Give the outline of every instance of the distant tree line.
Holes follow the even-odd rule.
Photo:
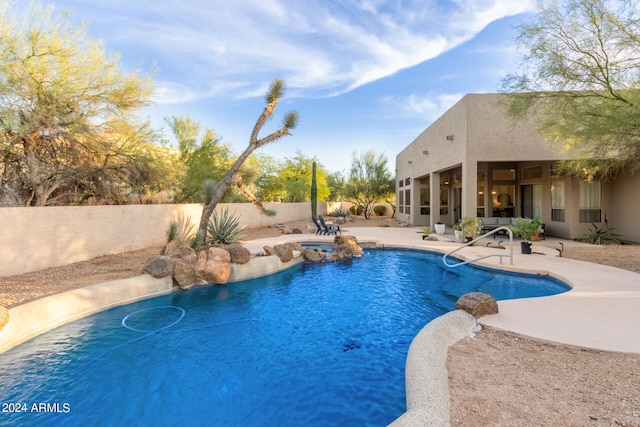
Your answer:
[[[310,201],[311,164],[317,162],[318,201],[347,197],[346,182],[341,174],[329,175],[323,165],[299,151],[291,158],[278,159],[262,154],[249,155],[260,145],[274,141],[287,134],[298,118],[295,112],[286,113],[282,129],[261,139],[258,134],[262,125],[273,113],[278,100],[284,93],[284,81],[275,80],[267,94],[265,110],[258,119],[248,149],[239,156],[211,130],[188,116],[172,117],[166,120],[176,142],[172,147],[149,122],[138,117],[140,109],[150,104],[153,83],[150,77],[122,70],[117,56],[104,51],[100,42],[87,38],[85,25],[77,26],[67,11],[55,16],[52,9],[32,3],[24,16],[12,15],[9,2],[0,1],[0,165],[0,206],[28,206],[145,203],[203,203],[207,191],[214,191],[216,185],[226,180],[218,201],[239,202],[252,200],[299,202]]]

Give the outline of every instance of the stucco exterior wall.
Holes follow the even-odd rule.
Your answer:
[[[636,172],[633,176],[628,176],[624,175],[616,180],[615,184],[610,192],[611,199],[607,200],[608,205],[603,212],[607,214],[610,227],[616,228],[615,232],[621,234],[623,240],[635,242],[640,242],[640,225],[638,221],[638,214],[640,211],[640,172]]]
[[[396,168],[398,180],[407,177],[416,179],[432,171],[438,171],[456,163],[461,164],[466,157],[467,133],[467,97],[465,97],[420,134],[415,140],[396,156]],[[446,138],[453,137],[452,141]]]
[[[190,218],[197,227],[203,206],[196,204],[178,205],[127,205],[105,206],[49,207],[26,207],[0,208],[0,276],[9,276],[86,260],[104,255],[136,250],[152,246],[160,246],[165,242],[167,227],[172,219]],[[272,217],[263,216],[252,203],[218,205],[217,212],[227,208],[239,216],[241,225],[251,228],[286,222],[310,219],[311,211],[310,203],[265,203],[266,208],[275,210],[277,214]],[[326,215],[327,203],[318,203],[318,212]]]
[[[505,95],[497,94],[470,94],[463,98],[467,107],[468,121],[468,134],[467,138],[468,160],[473,161],[488,161],[492,162],[503,161],[559,160],[565,157],[558,147],[547,141],[537,132],[532,122],[528,120],[515,121],[506,114],[504,103]]]
[[[398,219],[417,225],[432,224],[439,220],[449,224],[462,216],[496,216],[490,192],[495,184],[513,186],[513,210],[509,216],[522,216],[524,185],[542,188],[541,218],[545,223],[548,234],[566,238],[583,238],[589,233],[590,223],[581,223],[579,217],[579,185],[576,179],[566,176],[561,177],[553,176],[552,167],[555,161],[572,157],[557,145],[544,139],[531,120],[514,121],[505,113],[505,94],[468,94],[427,128],[396,157],[396,183],[411,181],[410,187],[398,186],[399,193],[411,188],[411,211],[397,212]],[[602,184],[602,222],[597,225],[605,228],[604,217],[626,240],[640,242],[640,229],[635,218],[640,207],[640,172],[632,176],[620,176],[613,182]],[[563,181],[565,185],[565,222],[551,222],[551,187],[554,181]],[[420,188],[430,188],[430,215],[420,214]],[[448,187],[448,204],[447,215],[440,215],[440,176]],[[492,169],[512,169],[517,173],[514,179],[498,178],[494,180],[491,175]],[[478,209],[478,196],[482,194],[478,186],[478,175],[481,175],[485,196],[483,209]],[[525,178],[525,171],[534,169],[542,170],[533,178]]]

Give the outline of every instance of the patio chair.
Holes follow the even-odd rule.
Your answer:
[[[315,234],[318,235],[324,234],[324,230],[323,229],[318,222],[318,221],[314,215],[312,215],[312,219],[317,229]]]
[[[319,220],[321,225],[324,230],[324,234],[326,235],[330,235],[341,234],[341,231],[339,225],[335,224],[326,224],[326,223],[322,215],[319,215]]]

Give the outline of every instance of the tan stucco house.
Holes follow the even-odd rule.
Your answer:
[[[521,217],[538,218],[543,221],[548,235],[572,239],[585,237],[591,227],[591,223],[604,227],[608,224],[627,241],[640,242],[640,172],[630,176],[619,176],[615,181],[605,182],[596,179],[591,182],[582,181],[569,175],[557,176],[553,174],[553,163],[566,157],[559,147],[544,140],[532,124],[525,121],[515,121],[506,115],[502,102],[506,94],[468,94],[426,129],[396,157],[397,218],[414,225],[433,225],[439,221],[449,225],[455,224],[463,217]]]

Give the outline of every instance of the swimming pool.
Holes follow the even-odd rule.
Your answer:
[[[453,309],[458,296],[471,291],[485,291],[498,299],[550,295],[569,290],[565,284],[547,277],[500,273],[467,265],[453,270],[443,268],[440,256],[416,250],[367,250],[364,258],[348,263],[305,265],[260,279],[226,285],[197,288],[120,307],[62,326],[0,355],[0,425],[177,425],[314,425],[386,425],[405,412],[404,366],[409,344],[422,327],[432,319]]]

